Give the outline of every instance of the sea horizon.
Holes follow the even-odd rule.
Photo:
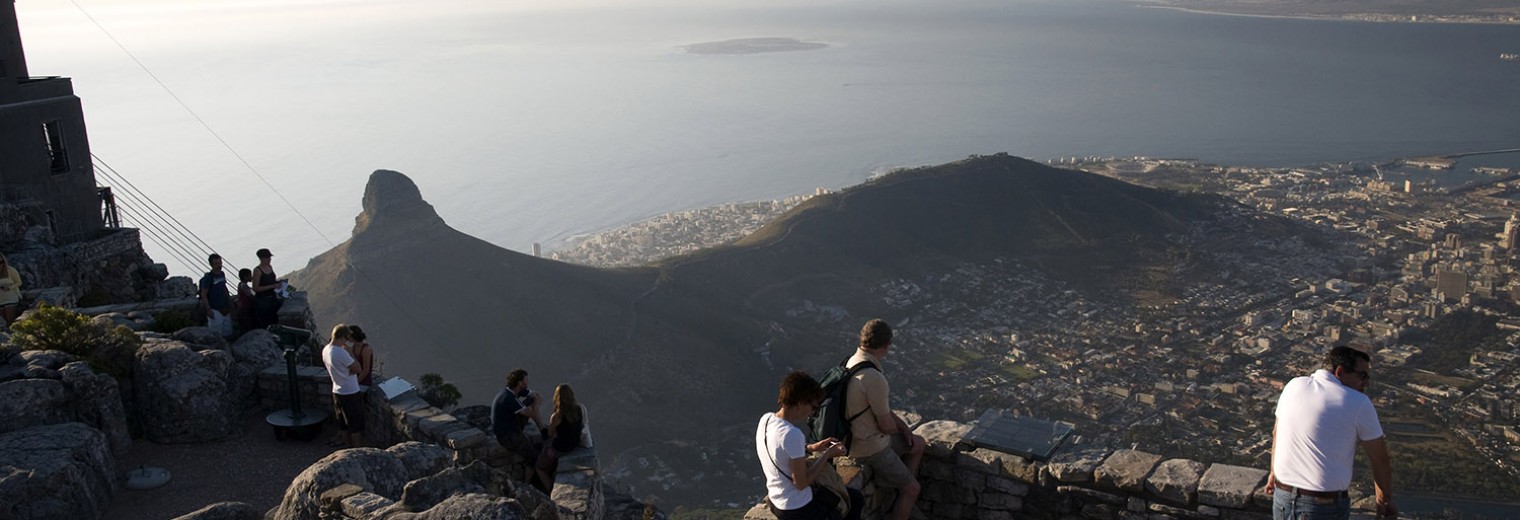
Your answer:
[[[1504,115],[1519,105],[1520,66],[1494,58],[1520,35],[1520,26],[1416,24],[1214,16],[1101,1],[958,1],[928,8],[911,2],[753,3],[713,6],[692,2],[661,2],[629,6],[525,4],[511,8],[470,2],[290,5],[274,14],[255,14],[236,6],[129,0],[110,7],[84,6],[131,56],[68,4],[17,4],[31,74],[70,76],[83,103],[93,151],[237,266],[253,265],[253,250],[269,246],[282,274],[348,238],[369,172],[385,168],[408,174],[451,226],[502,247],[522,252],[671,212],[742,201],[766,200],[859,184],[884,169],[933,165],[1000,151],[1040,161],[1072,155],[1184,157],[1225,165],[1278,167],[1442,154],[1516,146],[1520,132]],[[758,36],[828,43],[814,50],[733,55],[686,55],[685,45]],[[150,242],[148,252],[177,275],[199,275],[200,263],[186,266]],[[345,15],[341,22],[318,23],[334,13]]]

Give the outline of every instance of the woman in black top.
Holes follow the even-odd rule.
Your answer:
[[[372,347],[367,341],[367,334],[357,325],[350,325],[351,338],[355,344],[353,351],[354,356],[360,364],[360,370],[356,374],[359,384],[366,387],[373,385],[374,352]]]
[[[254,269],[254,280],[253,287],[255,303],[254,308],[255,327],[261,329],[278,322],[277,314],[282,303],[275,291],[279,288],[280,283],[271,264],[272,254],[267,248],[256,251],[260,262]]]
[[[554,410],[551,416],[548,430],[549,438],[536,464],[536,469],[542,489],[546,494],[551,493],[559,457],[575,449],[580,446],[586,417],[584,406],[577,404],[573,390],[567,385],[562,384],[556,387],[553,398]]]

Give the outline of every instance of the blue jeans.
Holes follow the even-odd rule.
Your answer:
[[[1342,495],[1338,497],[1328,497],[1324,498],[1298,495],[1280,490],[1274,491],[1273,504],[1273,520],[1345,520],[1349,518],[1350,510],[1350,502],[1349,497]]]

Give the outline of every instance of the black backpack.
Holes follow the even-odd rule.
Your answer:
[[[851,424],[853,420],[870,410],[869,402],[866,408],[852,416],[846,416],[846,387],[857,373],[868,368],[880,370],[874,362],[864,361],[852,367],[846,367],[847,359],[838,365],[829,369],[820,382],[825,398],[809,419],[810,441],[814,442],[832,437],[844,443],[847,449],[852,443]]]

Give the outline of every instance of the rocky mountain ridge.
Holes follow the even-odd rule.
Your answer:
[[[923,357],[956,348],[939,338],[1009,325],[1043,330],[1067,325],[1041,308],[1048,292],[1099,302],[1124,316],[1145,305],[1178,300],[1197,282],[1279,263],[1297,264],[1318,276],[1339,268],[1329,256],[1296,256],[1330,242],[1287,251],[1256,244],[1297,235],[1291,242],[1324,240],[1319,233],[1276,217],[1260,215],[1219,197],[1156,190],[999,154],[896,173],[811,200],[733,244],[630,269],[595,269],[546,260],[501,249],[446,227],[401,173],[375,172],[352,238],[293,275],[296,285],[309,289],[319,322],[365,324],[389,374],[441,373],[464,390],[466,403],[487,403],[508,369],[527,367],[531,386],[545,393],[568,382],[594,411],[598,425],[621,433],[601,448],[612,472],[637,482],[655,466],[664,485],[648,493],[663,500],[705,500],[682,494],[747,489],[747,474],[730,469],[747,450],[739,441],[754,416],[772,405],[775,380],[794,366],[818,371],[850,353],[853,331],[867,318],[882,317],[900,325],[906,351],[888,369],[912,381],[932,374]],[[1040,293],[1040,300],[1018,296],[1019,291]],[[680,476],[706,475],[699,485]]]

